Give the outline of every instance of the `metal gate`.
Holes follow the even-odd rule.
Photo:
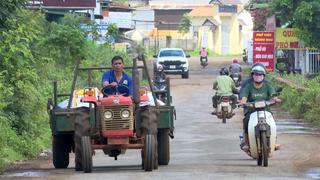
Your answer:
[[[320,50],[316,49],[318,50],[307,50],[306,53],[306,72],[310,74],[312,74],[320,72]]]

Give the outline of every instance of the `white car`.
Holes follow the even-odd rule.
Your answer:
[[[156,58],[156,68],[159,64],[163,65],[164,71],[167,74],[181,74],[182,78],[188,79],[189,75],[189,63],[187,58],[191,57],[189,56],[191,55],[186,55],[182,48],[163,48],[159,51],[158,55],[154,55],[154,58]]]

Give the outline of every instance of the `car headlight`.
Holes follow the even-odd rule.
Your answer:
[[[113,117],[113,113],[110,111],[105,111],[104,113],[104,117],[107,119],[111,119]]]
[[[124,118],[129,118],[130,116],[130,111],[128,110],[125,110],[121,111],[121,117]]]

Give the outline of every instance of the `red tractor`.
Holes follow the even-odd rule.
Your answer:
[[[128,96],[128,94],[107,94],[108,86],[102,89],[103,96],[99,96],[95,90],[96,88],[90,86],[91,82],[91,71],[96,70],[107,69],[105,68],[95,67],[79,68],[79,63],[75,69],[75,75],[69,99],[68,108],[62,109],[57,106],[57,98],[66,94],[57,94],[57,82],[54,86],[54,102],[49,101],[49,109],[53,139],[53,163],[56,168],[64,168],[68,167],[69,161],[69,152],[75,152],[75,170],[88,173],[92,171],[94,150],[101,149],[107,155],[116,159],[118,155],[122,154],[128,149],[141,149],[142,167],[145,171],[151,171],[158,168],[158,165],[167,165],[170,159],[169,140],[169,136],[173,137],[173,127],[174,107],[170,105],[171,101],[170,88],[167,93],[168,100],[164,106],[152,106],[144,102],[151,101],[148,97],[148,92],[144,89],[139,87],[138,68],[143,68],[146,72],[152,94],[153,101],[157,102],[146,66],[145,60],[143,58],[144,66],[138,67],[135,59],[132,67],[127,67],[127,69],[132,69],[133,77],[133,97]],[[83,70],[88,71],[88,80],[89,86],[83,89],[83,94],[82,103],[89,103],[88,107],[70,108],[77,76],[79,70]],[[142,102],[146,106],[141,106]],[[126,88],[120,86],[117,88]]]

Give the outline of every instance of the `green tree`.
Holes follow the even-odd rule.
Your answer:
[[[45,68],[44,58],[39,55],[42,48],[40,45],[41,37],[44,37],[43,27],[44,17],[41,13],[31,12],[21,10],[15,18],[7,19],[7,23],[8,30],[1,31],[0,35],[1,39],[0,44],[0,85],[0,90],[6,94],[1,97],[0,108],[0,116],[1,120],[6,119],[8,123],[2,123],[0,131],[7,131],[7,136],[11,135],[14,131],[15,136],[7,138],[13,142],[3,142],[9,146],[5,147],[1,145],[0,152],[2,151],[2,155],[10,157],[10,154],[19,154],[25,157],[33,156],[43,148],[43,142],[48,140],[45,132],[48,130],[47,119],[45,113],[45,98],[42,94],[41,81],[42,83],[38,69]],[[12,131],[8,131],[8,128],[12,129]],[[9,153],[8,149],[12,150]]]
[[[80,17],[76,15],[72,14],[67,15],[58,23],[53,22],[48,25],[48,30],[47,34],[44,39],[43,45],[47,47],[44,51],[59,64],[61,64],[64,66],[69,65],[73,65],[76,60],[84,57],[85,39],[85,32],[80,29]],[[77,17],[75,18],[69,18],[71,17]]]
[[[320,25],[320,0],[273,0],[271,4],[271,8],[272,12],[277,14],[283,24],[289,23],[293,27],[297,29],[297,35],[301,40],[305,42],[306,46],[317,48],[320,48],[320,44],[317,42],[320,37],[319,33],[320,29],[319,23]]]
[[[265,31],[266,29],[266,20],[269,15],[269,5],[271,0],[250,0],[248,4],[245,7],[246,10],[248,10],[253,18],[253,23],[254,25],[253,30],[256,31]]]
[[[66,84],[70,83],[72,66],[70,62],[77,58],[85,57],[85,44],[83,33],[79,28],[79,26],[61,22],[60,24],[47,22],[44,15],[39,11],[20,10],[16,16],[6,19],[6,29],[0,30],[0,92],[0,132],[2,132],[0,140],[0,169],[3,165],[3,163],[34,156],[49,145],[50,132],[48,118],[46,111],[46,100],[52,92],[51,80],[61,80]],[[61,65],[64,61],[66,63]]]
[[[24,6],[27,1],[27,0],[4,0],[0,2],[0,26],[1,28],[5,27],[5,23],[7,20],[8,19],[12,18],[15,14],[16,10],[19,9]]]
[[[188,33],[192,24],[191,23],[191,17],[186,13],[184,14],[183,14],[182,18],[181,18],[179,27],[178,31],[183,34],[184,34]]]
[[[99,37],[99,31],[98,33],[97,23],[94,21],[89,21],[91,22],[87,25],[91,26],[91,29],[88,33],[92,35],[92,41],[93,43],[97,41]]]
[[[115,23],[110,23],[107,28],[108,33],[106,33],[116,40],[119,34],[119,29]]]

